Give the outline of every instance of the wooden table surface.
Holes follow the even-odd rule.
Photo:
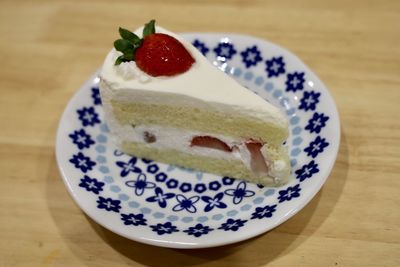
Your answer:
[[[201,0],[195,1],[173,0],[105,1],[0,1],[0,116],[1,120],[0,141],[0,266],[237,266],[400,266],[400,75],[400,1],[357,1],[337,0],[327,1],[313,0],[291,1],[234,0],[230,1]],[[163,26],[175,31],[197,31],[236,32],[265,38],[291,50],[306,62],[328,86],[338,106],[342,127],[340,151],[332,173],[321,191],[301,212],[280,226],[265,234],[241,243],[211,249],[191,250],[178,250],[154,247],[127,240],[101,227],[84,215],[72,200],[62,182],[55,159],[55,136],[60,116],[69,99],[85,80],[99,67],[116,36],[116,28],[121,25],[133,28],[155,17]]]

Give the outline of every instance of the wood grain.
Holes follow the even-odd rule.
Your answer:
[[[378,1],[328,1],[310,0],[288,1],[237,0],[229,1],[201,0],[195,1],[172,0],[132,1],[58,1],[42,0],[38,1],[1,1],[0,18],[0,118],[2,127],[0,133],[0,266],[298,266],[400,266],[400,107],[400,2],[396,0]],[[186,251],[153,247],[127,240],[106,230],[87,218],[73,202],[61,181],[54,157],[54,141],[59,118],[68,100],[84,81],[98,68],[116,36],[116,26],[134,27],[154,17],[164,26],[175,31],[214,32],[236,32],[260,37],[284,46],[298,55],[319,75],[329,88],[338,106],[342,125],[342,136],[338,158],[330,178],[318,195],[298,214],[282,225],[266,234],[241,243],[218,248]]]

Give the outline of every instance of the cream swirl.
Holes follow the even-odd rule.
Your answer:
[[[139,69],[134,61],[131,61],[127,62],[123,62],[119,65],[115,65],[114,67],[116,74],[123,78],[125,80],[130,80],[135,79],[141,83],[146,83],[150,81],[151,77]],[[114,62],[122,53],[114,50]]]

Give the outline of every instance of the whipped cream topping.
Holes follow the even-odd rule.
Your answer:
[[[129,80],[136,79],[138,82],[143,83],[149,82],[151,79],[151,77],[138,68],[135,62],[134,61],[131,61],[127,62],[122,62],[122,63],[118,65],[114,65],[114,67],[116,74],[123,78],[123,79],[127,81]],[[114,50],[113,57],[114,57],[113,61],[115,62],[115,61],[118,57],[122,55],[122,53],[118,51]]]
[[[190,97],[190,106],[200,107],[206,103],[213,109],[224,112],[233,112],[256,118],[266,122],[275,124],[278,127],[287,128],[288,122],[279,109],[270,104],[262,98],[249,90],[245,89],[237,82],[208,61],[199,51],[188,42],[181,37],[158,26],[155,32],[168,34],[179,40],[196,61],[189,70],[182,74],[169,77],[152,77],[148,80],[143,81],[142,74],[138,70],[134,61],[119,67],[115,65],[115,59],[121,54],[113,48],[107,56],[103,65],[100,75],[101,79],[114,90],[120,99],[126,99],[128,102],[135,95],[128,92],[133,90],[141,93],[158,94],[164,99],[172,96],[176,105],[183,105],[188,103]],[[142,28],[138,28],[135,32],[138,36],[142,36]]]

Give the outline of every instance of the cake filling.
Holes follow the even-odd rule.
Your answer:
[[[207,148],[216,149],[227,152],[232,152],[232,148],[227,145],[226,143],[219,139],[215,137],[209,136],[196,136],[192,138],[191,143],[190,145],[193,146],[205,147]]]
[[[247,148],[250,153],[251,157],[250,162],[250,166],[252,171],[259,174],[268,173],[269,169],[267,165],[267,163],[261,151],[263,144],[260,142],[252,140],[245,142]]]
[[[142,143],[162,149],[172,149],[195,155],[211,157],[218,159],[235,160],[241,160],[245,166],[254,173],[260,175],[271,174],[278,171],[275,167],[282,163],[271,160],[263,150],[265,143],[261,141],[251,138],[239,140],[226,136],[211,134],[153,125],[119,125],[113,127],[121,140],[129,142]]]
[[[257,141],[250,139],[244,142],[244,143],[250,155],[250,167],[253,172],[259,174],[267,174],[269,170],[267,163],[261,151],[262,146],[265,145],[261,142]],[[194,136],[191,142],[191,146],[196,146],[219,150],[227,152],[231,152],[234,150],[238,151],[240,146],[234,145],[231,147],[221,140],[215,137],[211,136]]]
[[[257,141],[250,139],[244,142],[244,143],[250,155],[250,167],[253,172],[259,174],[267,174],[269,170],[265,159],[261,151],[262,146],[265,145],[261,142]],[[238,144],[232,147],[228,146],[225,142],[215,137],[211,136],[195,136],[191,141],[191,146],[196,146],[219,150],[227,152],[231,152],[234,150],[239,150]]]

